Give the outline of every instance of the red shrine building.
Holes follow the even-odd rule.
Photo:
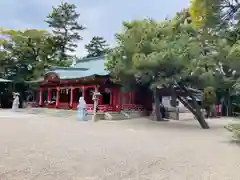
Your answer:
[[[93,58],[87,58],[78,60],[73,67],[68,67],[64,68],[60,67],[49,69],[46,73],[43,80],[40,83],[40,90],[38,100],[38,106],[47,108],[70,109],[76,110],[80,96],[84,97],[87,104],[87,111],[90,112],[93,110],[93,102],[92,98],[93,92],[97,89],[101,94],[98,99],[98,112],[119,112],[122,110],[128,110],[141,111],[145,109],[145,105],[151,107],[152,99],[151,95],[147,93],[143,95],[136,91],[132,92],[121,92],[121,86],[116,84],[112,83],[109,76],[109,72],[105,71],[104,65],[105,61],[104,57],[95,57]],[[141,98],[137,98],[137,96],[141,96]]]

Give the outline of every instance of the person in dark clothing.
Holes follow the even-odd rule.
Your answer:
[[[164,104],[160,104],[160,110],[162,117],[162,118],[166,118],[166,114],[165,109],[163,105]]]

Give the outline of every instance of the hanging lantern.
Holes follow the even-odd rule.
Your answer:
[[[111,93],[111,90],[109,88],[105,88],[105,93]]]

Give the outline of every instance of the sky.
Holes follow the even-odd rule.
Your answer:
[[[176,13],[189,5],[189,0],[118,0],[65,0],[64,2],[74,3],[78,7],[77,10],[80,14],[79,23],[88,28],[81,33],[83,40],[79,42],[78,47],[76,50],[76,55],[81,57],[87,54],[83,46],[88,43],[93,36],[103,36],[110,45],[114,45],[115,41],[114,36],[115,33],[121,32],[122,24],[123,21],[129,21],[137,19],[151,18],[157,20],[161,20],[172,17]],[[63,0],[0,0],[0,27],[6,29],[24,30],[25,29],[44,29],[48,30],[48,26],[44,21],[46,17],[51,11],[53,6],[58,6]]]

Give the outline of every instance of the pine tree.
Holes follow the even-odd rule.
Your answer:
[[[105,54],[109,51],[108,44],[106,42],[103,37],[95,36],[94,36],[90,42],[89,44],[85,45],[85,49],[86,48],[88,53],[87,57],[96,57],[101,56]]]
[[[58,56],[60,62],[64,61],[68,61],[71,56],[67,53],[71,52],[74,52],[76,47],[77,47],[77,42],[82,39],[81,35],[78,33],[86,28],[78,23],[78,21],[80,14],[76,12],[76,8],[77,8],[75,4],[61,3],[57,8],[53,7],[53,11],[47,16],[47,18],[46,22],[48,23],[49,27],[53,28],[54,38],[55,36],[54,46],[56,47]]]
[[[147,86],[152,90],[155,104],[155,114],[156,120],[163,120],[159,111],[159,99],[157,91],[157,88],[161,87],[171,87],[177,97],[194,115],[199,122],[202,128],[207,129],[209,127],[202,114],[199,106],[195,97],[188,87],[193,85],[192,81],[199,82],[201,76],[197,72],[198,69],[203,70],[201,74],[206,74],[204,67],[209,65],[207,58],[209,57],[204,56],[201,48],[201,42],[198,37],[197,30],[196,32],[189,23],[182,24],[182,19],[175,18],[171,21],[158,22],[153,20],[142,20],[124,23],[124,32],[117,34],[117,46],[107,55],[106,69],[110,71],[114,80],[125,85],[130,81],[131,77],[135,77],[136,83]],[[193,100],[190,104],[186,98],[177,95],[175,86],[185,93]],[[216,67],[208,68],[209,72]]]

